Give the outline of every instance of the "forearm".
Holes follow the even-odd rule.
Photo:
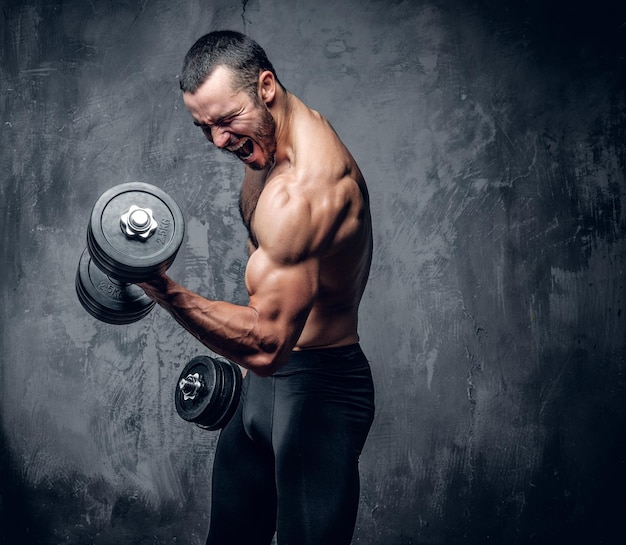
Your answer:
[[[252,307],[232,304],[227,302],[209,300],[189,290],[164,275],[157,280],[141,285],[148,295],[171,314],[177,322],[208,348],[238,364],[259,374],[268,374],[281,363],[278,360],[280,349],[280,342],[267,335],[261,335],[260,319],[257,311]]]

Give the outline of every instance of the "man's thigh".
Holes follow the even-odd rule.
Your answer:
[[[207,545],[227,545],[239,543],[250,545],[270,545],[275,532],[276,518],[276,497],[274,475],[274,462],[271,452],[265,451],[252,443],[246,433],[241,422],[241,405],[231,421],[221,432],[217,447],[213,469],[211,519]]]
[[[278,492],[278,545],[296,543],[303,545],[315,544],[336,545],[348,545],[351,541],[358,508],[359,496],[359,482],[358,465],[359,455],[371,423],[371,414],[358,415],[351,409],[346,411],[342,399],[336,400],[325,396],[289,396],[276,405],[274,425],[274,445],[276,457],[276,480]]]

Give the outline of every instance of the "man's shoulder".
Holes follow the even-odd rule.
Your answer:
[[[287,262],[295,262],[315,256],[322,257],[328,252],[340,233],[346,238],[347,229],[356,229],[363,205],[358,183],[345,177],[339,182],[324,188],[313,189],[311,185],[304,189],[286,179],[278,179],[267,187],[259,201],[254,220],[254,230],[260,245],[279,260]]]

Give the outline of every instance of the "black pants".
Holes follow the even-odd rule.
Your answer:
[[[347,347],[293,352],[289,362],[272,376],[264,378],[248,373],[244,380],[241,401],[236,414],[220,434],[213,470],[211,520],[207,545],[270,545],[276,532],[278,545],[348,545],[352,539],[359,499],[358,460],[374,417],[374,390],[368,362],[358,344]]]

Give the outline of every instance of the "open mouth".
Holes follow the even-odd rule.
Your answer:
[[[244,137],[234,146],[226,148],[231,152],[237,156],[240,160],[245,161],[249,160],[253,154],[254,150],[254,143],[250,138]]]

